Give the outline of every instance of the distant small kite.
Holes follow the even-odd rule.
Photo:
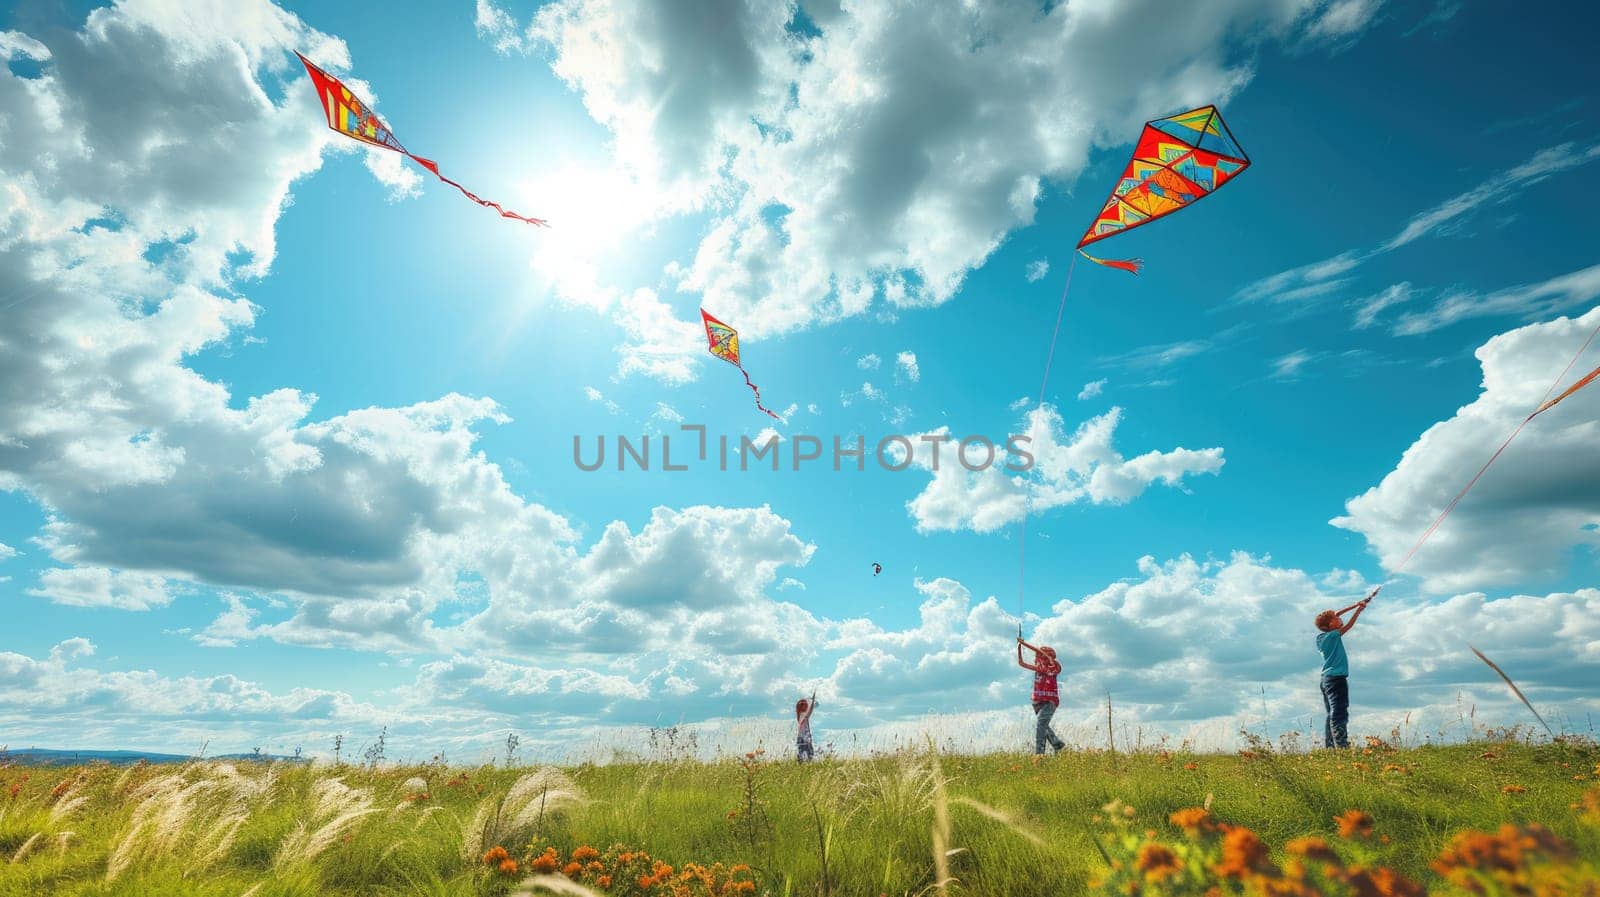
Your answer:
[[[877,563],[873,563],[872,566],[873,570],[873,574],[875,577],[879,575],[882,569],[881,565]]]
[[[738,332],[711,315],[702,308],[702,315],[711,353],[739,368],[747,384],[755,394],[755,402],[759,410],[776,420],[782,420],[777,415],[762,405],[758,387],[751,381],[747,372],[743,369],[740,357]]]
[[[495,202],[483,199],[441,174],[435,162],[411,153],[398,141],[386,125],[343,83],[296,52],[311,78],[323,107],[329,128],[363,143],[401,153],[429,171],[442,182],[454,187],[469,199],[482,206],[494,209],[502,216],[538,226],[548,226],[544,219],[528,217],[505,209]]]
[[[1076,246],[1079,253],[1092,262],[1138,274],[1144,263],[1140,259],[1122,260],[1097,258],[1084,251],[1084,247],[1171,214],[1212,193],[1250,165],[1250,161],[1237,143],[1213,104],[1147,122],[1127,166],[1102,209]]]

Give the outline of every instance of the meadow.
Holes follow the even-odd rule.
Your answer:
[[[430,897],[557,893],[696,895],[1159,894],[1485,894],[1597,895],[1600,886],[1600,751],[1591,741],[1504,741],[1398,748],[1376,740],[1354,751],[1281,753],[1261,742],[1234,754],[1074,751],[1047,758],[1010,754],[963,756],[925,750],[804,765],[758,753],[709,762],[685,761],[550,767],[349,766],[241,762],[0,768],[0,895],[156,895],[176,897],[311,897],[315,895],[426,895]]]

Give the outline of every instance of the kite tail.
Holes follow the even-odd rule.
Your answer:
[[[1079,249],[1077,253],[1092,262],[1107,267],[1123,270],[1136,275],[1140,273],[1144,265],[1143,259],[1133,259],[1123,260],[1098,258]]]
[[[417,163],[431,172],[441,181],[454,187],[469,199],[482,206],[494,209],[503,217],[518,220],[537,226],[544,227],[548,226],[547,220],[528,217],[515,212],[507,210],[494,201],[482,199],[456,182],[442,175],[437,165],[434,161],[407,152],[407,156]]]
[[[774,419],[781,422],[781,418],[773,412],[762,405],[760,397],[759,388],[750,379],[747,372],[740,366],[739,368],[747,384],[755,394],[755,402],[758,409]]]
[[[1533,416],[1537,416],[1555,405],[1600,377],[1600,366],[1579,380],[1561,394],[1545,402],[1535,411]]]

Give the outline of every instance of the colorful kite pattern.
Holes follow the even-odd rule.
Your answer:
[[[1169,117],[1147,122],[1130,161],[1097,217],[1085,232],[1077,247],[1082,256],[1096,263],[1137,274],[1144,263],[1140,260],[1101,259],[1083,251],[1083,247],[1171,214],[1210,194],[1248,167],[1251,162],[1234,139],[1215,106],[1208,105]]]
[[[702,316],[711,354],[738,367],[744,377],[746,383],[755,394],[756,407],[775,420],[782,420],[777,415],[762,405],[758,387],[751,381],[747,372],[743,369],[740,357],[739,339],[737,331],[711,315],[702,308]]]
[[[329,128],[362,142],[403,154],[426,169],[441,181],[455,188],[475,203],[495,210],[502,216],[538,226],[547,226],[546,220],[524,216],[505,209],[495,202],[481,198],[458,183],[442,175],[434,161],[412,154],[397,139],[389,128],[343,83],[296,52],[307,71],[321,101]]]

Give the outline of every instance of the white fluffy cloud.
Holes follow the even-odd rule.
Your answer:
[[[1082,423],[1069,435],[1057,410],[1048,404],[1025,417],[1030,442],[1020,446],[1034,458],[1034,472],[1022,475],[1005,467],[1025,465],[1025,458],[1008,456],[1003,445],[994,446],[995,462],[980,470],[989,454],[980,442],[968,445],[966,466],[961,463],[954,441],[936,448],[930,443],[917,443],[913,453],[913,465],[932,474],[928,485],[906,505],[920,531],[966,530],[989,532],[1020,520],[1026,506],[1030,514],[1084,501],[1099,504],[1120,504],[1133,500],[1154,482],[1179,488],[1190,475],[1219,473],[1224,463],[1223,449],[1151,451],[1127,460],[1114,446],[1114,435],[1123,411],[1117,407]],[[941,435],[949,439],[947,428],[925,436]]]
[[[1228,97],[1251,78],[1250,51],[1260,40],[1347,40],[1369,23],[1377,3],[1309,0],[1235,0],[1174,16],[1169,4],[1142,1],[1103,8],[1081,3],[1057,4],[1043,13],[1032,3],[944,4],[913,10],[873,4],[804,5],[705,0],[666,9],[637,0],[565,0],[542,7],[525,27],[491,0],[478,0],[477,26],[484,39],[501,52],[548,52],[553,71],[580,94],[591,116],[613,133],[619,163],[659,198],[663,211],[710,207],[714,216],[690,264],[670,269],[679,289],[696,292],[754,337],[862,313],[875,302],[919,306],[947,301],[1011,230],[1030,224],[1047,181],[1069,181],[1081,170],[1093,145],[1122,143],[1144,117],[1137,109],[1170,108]],[[1102,78],[1117,49],[1137,41],[1148,64],[1129,77]],[[1170,26],[1151,32],[1145,22],[1158,12]]]
[[[1600,432],[1600,392],[1583,390],[1530,423],[1416,556],[1407,572],[1421,577],[1426,588],[1435,592],[1488,587],[1555,575],[1565,568],[1574,547],[1600,545],[1600,494],[1592,485],[1600,482],[1600,459],[1592,449]],[[1483,371],[1482,391],[1476,399],[1422,433],[1382,482],[1347,502],[1347,513],[1332,524],[1362,534],[1386,568],[1394,569],[1438,513],[1539,401],[1544,391],[1600,321],[1600,307],[1581,317],[1524,326],[1493,337],[1475,352]]]
[[[1266,559],[1237,552],[1226,560],[1141,558],[1137,575],[1080,598],[1038,597],[1028,606],[1030,641],[1055,646],[1064,665],[1062,719],[1083,740],[1104,738],[1104,695],[1111,693],[1119,718],[1213,746],[1231,743],[1241,724],[1272,732],[1321,727],[1312,618],[1322,609],[1347,605],[1369,587],[1357,577],[1335,573],[1320,580],[1298,570],[1275,567]],[[1542,596],[1521,595],[1492,601],[1474,593],[1431,602],[1388,595],[1375,604],[1348,638],[1358,693],[1356,730],[1384,734],[1410,711],[1423,733],[1454,720],[1459,690],[1480,706],[1480,717],[1504,726],[1526,715],[1466,646],[1473,643],[1510,670],[1537,705],[1580,713],[1600,706],[1583,685],[1600,671],[1600,590]],[[929,711],[1020,705],[1015,715],[998,715],[1009,745],[966,735],[984,747],[1013,747],[1028,737],[1022,726],[1027,680],[1015,666],[1016,617],[991,597],[979,602],[959,582],[938,579],[916,583],[923,596],[917,625],[892,631],[863,620],[839,622],[827,649],[841,651],[823,693],[841,698],[847,722],[880,723]]]
[[[1100,379],[1083,384],[1084,385],[1077,394],[1077,400],[1083,401],[1095,398],[1101,395],[1108,382],[1106,379]]]
[[[47,45],[9,35],[0,51],[47,60],[37,78],[0,68],[0,115],[14,126],[0,152],[0,286],[0,345],[0,487],[33,499],[48,519],[37,541],[53,564],[29,591],[37,601],[147,611],[209,586],[227,589],[223,610],[195,639],[218,648],[260,638],[305,646],[448,653],[493,645],[513,656],[627,656],[630,663],[665,669],[706,655],[710,643],[746,645],[748,659],[684,674],[707,692],[762,680],[769,629],[796,610],[765,598],[779,567],[803,565],[811,551],[770,508],[658,508],[638,533],[613,523],[586,552],[574,522],[519,497],[477,445],[480,428],[509,420],[492,399],[452,395],[397,408],[374,407],[318,418],[315,396],[290,388],[239,398],[189,366],[195,353],[240,338],[260,310],[234,290],[271,264],[275,223],[294,181],[317,167],[330,138],[305,120],[316,104],[288,49],[300,48],[336,69],[349,67],[344,47],[267,2],[191,4],[180,14],[161,4],[133,2],[94,12],[84,32]],[[680,362],[670,326],[661,343],[636,345],[632,363],[669,371]],[[664,305],[638,294],[618,306],[645,334]],[[207,108],[207,128],[175,127],[175,114]],[[656,636],[638,636],[669,617],[680,622]],[[590,387],[589,398],[614,410],[609,398]]]
[[[920,381],[921,372],[916,354],[910,351],[902,351],[897,354],[895,375],[898,382],[909,382],[914,383]]]
[[[874,353],[870,353],[857,359],[856,364],[859,369],[866,370],[877,370],[881,365],[881,358]]]
[[[1025,269],[1025,275],[1027,282],[1033,283],[1037,282],[1045,277],[1049,270],[1049,264],[1048,260],[1043,258],[1029,262]]]
[[[58,604],[87,607],[106,607],[130,610],[147,610],[170,603],[172,598],[164,578],[155,574],[113,570],[101,567],[51,568],[40,575],[40,588],[28,590],[30,594],[46,598]]]

